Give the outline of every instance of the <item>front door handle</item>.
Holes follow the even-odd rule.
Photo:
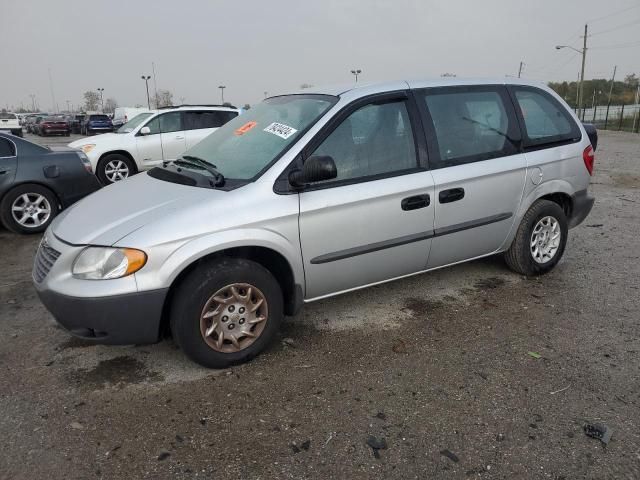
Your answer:
[[[175,139],[177,140],[181,140],[185,138],[184,136],[176,136]]]
[[[445,190],[439,192],[439,201],[441,204],[445,203],[449,203],[463,199],[465,195],[465,192],[463,188],[454,188]]]
[[[430,196],[427,194],[421,194],[423,195],[418,195],[406,198],[401,201],[401,208],[406,211],[418,209],[423,208],[429,206],[430,202]]]

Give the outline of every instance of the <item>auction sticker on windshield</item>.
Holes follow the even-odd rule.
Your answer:
[[[250,121],[238,128],[234,131],[235,135],[242,135],[247,132],[253,128],[258,124],[254,121]]]
[[[297,132],[297,129],[280,123],[274,122],[265,128],[264,131],[270,133],[274,134],[284,139],[288,138]]]

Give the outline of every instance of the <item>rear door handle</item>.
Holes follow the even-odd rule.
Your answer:
[[[439,201],[441,204],[445,203],[449,203],[463,199],[465,195],[465,192],[463,188],[454,188],[445,190],[439,192]]]
[[[406,211],[418,209],[423,208],[429,206],[430,202],[430,196],[427,194],[421,194],[423,195],[418,195],[406,198],[401,201],[401,208]]]
[[[181,140],[185,138],[184,136],[176,136],[175,139],[177,140]]]

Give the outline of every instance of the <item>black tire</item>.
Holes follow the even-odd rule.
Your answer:
[[[136,165],[131,159],[124,155],[115,153],[106,155],[98,162],[96,169],[96,174],[98,178],[103,185],[109,185],[116,182],[109,179],[106,172],[106,168],[109,163],[113,161],[120,161],[127,165],[128,171],[127,178],[137,173]]]
[[[565,249],[568,233],[568,223],[564,211],[557,203],[546,200],[537,200],[529,209],[522,219],[510,248],[505,252],[504,257],[507,264],[514,272],[529,276],[542,275],[553,269],[561,259]],[[558,221],[561,236],[558,247],[552,258],[543,263],[537,263],[531,251],[531,242],[533,231],[538,222],[545,217],[551,217]]]
[[[2,199],[0,203],[0,219],[5,228],[15,233],[28,234],[40,233],[44,231],[59,212],[58,200],[52,191],[40,185],[32,184],[22,184],[9,191]],[[50,206],[50,215],[46,222],[38,226],[31,227],[20,224],[12,215],[12,205],[22,194],[39,194],[46,198]]]
[[[261,265],[249,260],[234,258],[222,257],[201,264],[183,279],[174,293],[170,311],[170,327],[174,340],[190,359],[207,368],[224,368],[251,360],[269,345],[278,331],[283,317],[283,298],[280,286],[272,274]],[[241,350],[227,353],[216,350],[205,341],[200,328],[201,314],[211,296],[223,288],[234,283],[243,283],[252,285],[264,295],[268,311],[266,322],[261,332],[250,345]],[[230,324],[224,324],[231,328]]]

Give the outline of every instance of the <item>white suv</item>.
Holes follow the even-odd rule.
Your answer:
[[[232,106],[180,106],[159,109],[137,115],[115,132],[82,139],[69,144],[69,147],[79,149],[87,155],[96,174],[103,184],[114,183],[140,171],[149,169],[165,162],[175,160],[185,151],[199,142],[215,130],[240,114],[240,110]]]
[[[23,136],[22,127],[17,116],[13,113],[8,112],[3,110],[4,111],[0,111],[0,131],[8,131],[14,135],[21,137]]]

